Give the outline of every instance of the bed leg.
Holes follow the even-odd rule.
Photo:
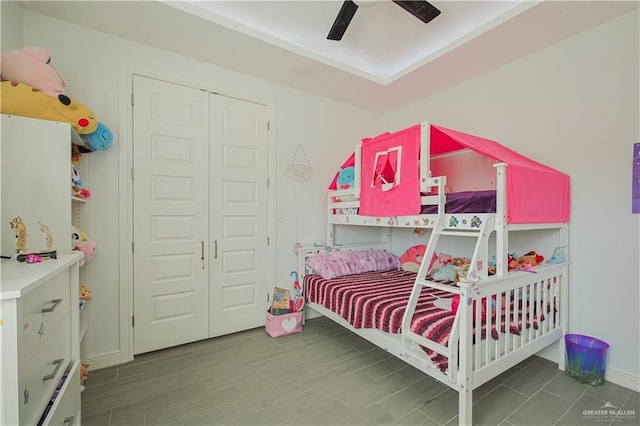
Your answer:
[[[473,400],[472,395],[472,391],[469,386],[464,388],[459,388],[459,425],[462,426],[472,425],[472,406]]]
[[[466,426],[472,424],[473,382],[473,343],[472,304],[473,298],[471,284],[464,283],[460,283],[461,293],[460,300],[467,302],[459,304],[460,324],[460,341],[459,346],[460,350],[458,380],[459,404],[459,425]]]
[[[559,370],[564,371],[565,371],[566,367],[565,365],[566,361],[565,352],[566,354],[566,346],[564,338],[564,336],[562,336],[560,340],[558,342],[558,364]]]

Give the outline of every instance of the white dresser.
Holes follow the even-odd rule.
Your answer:
[[[82,258],[82,254],[59,255],[57,260],[48,260],[35,264],[20,263],[14,260],[5,260],[0,263],[0,374],[1,378],[0,399],[0,425],[80,425],[80,383],[79,370],[80,362],[79,309],[78,288],[79,270],[78,261]]]

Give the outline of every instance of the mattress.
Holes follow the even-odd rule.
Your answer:
[[[451,193],[447,194],[447,199],[445,209],[446,213],[496,213],[496,190],[485,190],[483,191],[468,191]],[[437,214],[438,210],[436,205],[423,205],[421,208],[421,214]]]
[[[388,333],[400,333],[402,318],[416,278],[416,273],[400,270],[382,272],[371,272],[340,277],[328,281],[317,275],[306,275],[304,281],[305,301],[319,304],[336,313],[346,320],[355,328],[375,328]],[[450,297],[451,293],[430,289],[423,291],[419,299],[411,328],[415,332],[445,345],[454,319],[452,312],[437,308],[433,302],[438,298]],[[436,365],[443,371],[447,369],[447,359],[429,351],[429,355]]]
[[[383,272],[370,272],[345,276],[327,280],[316,274],[304,276],[304,291],[306,302],[319,304],[341,316],[355,328],[374,328],[387,333],[397,334],[401,331],[402,320],[416,277],[416,273],[402,270],[394,270]],[[410,327],[413,332],[447,347],[449,337],[455,316],[451,311],[437,307],[434,302],[439,299],[452,297],[451,293],[441,290],[424,288],[418,301]],[[511,334],[519,334],[528,309],[527,303],[516,300],[514,304],[519,305],[515,310],[511,309],[509,326]],[[426,352],[436,367],[445,372],[448,366],[448,358],[425,348]],[[496,340],[500,337],[495,325],[495,315],[492,316],[490,336]],[[480,334],[483,339],[487,336],[487,324],[483,321]],[[525,327],[538,327],[538,317],[533,322],[525,321]],[[505,332],[506,317],[499,320],[501,332]]]

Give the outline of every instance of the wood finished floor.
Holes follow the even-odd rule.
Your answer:
[[[84,425],[424,425],[457,425],[457,393],[325,318],[316,318],[306,322],[302,333],[274,339],[268,336],[262,328],[154,352],[138,356],[130,363],[90,372],[82,398],[82,421]],[[473,423],[488,425],[619,425],[640,423],[640,399],[638,393],[610,383],[596,387],[582,384],[557,369],[557,364],[537,357],[532,357],[474,391]],[[634,410],[634,415],[597,417],[584,412],[601,409],[607,402],[623,410]]]

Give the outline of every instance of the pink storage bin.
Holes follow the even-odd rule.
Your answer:
[[[267,333],[272,337],[279,337],[285,335],[302,332],[303,312],[296,312],[278,315],[274,315],[268,311],[266,313],[266,324],[265,328]]]

